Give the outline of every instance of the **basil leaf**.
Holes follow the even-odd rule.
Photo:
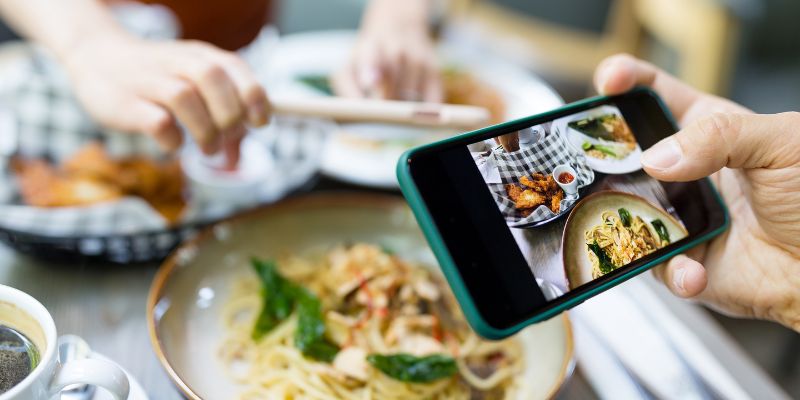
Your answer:
[[[307,86],[323,94],[328,95],[333,95],[333,91],[328,76],[324,75],[304,75],[297,78],[296,79]]]
[[[367,356],[367,361],[374,367],[386,375],[403,382],[422,383],[429,383],[441,379],[451,377],[457,373],[458,369],[455,360],[451,357],[444,355],[438,354],[421,357],[400,353],[401,354],[384,355],[374,354]]]
[[[651,223],[661,240],[670,243],[670,238],[669,233],[666,227],[660,219],[654,219]]]
[[[265,261],[254,259],[250,262],[261,280],[261,286],[262,307],[253,329],[251,336],[254,340],[258,340],[273,329],[290,315],[294,309],[296,286],[279,274],[277,270],[277,264],[273,261]]]
[[[310,291],[295,284],[278,273],[276,262],[272,261],[264,261],[253,259],[252,264],[261,281],[262,308],[252,331],[253,340],[258,340],[268,333],[289,316],[296,310],[298,315],[298,324],[294,338],[295,346],[306,356],[319,361],[331,362],[340,349],[325,339],[325,328],[320,300]]]
[[[325,327],[322,313],[320,300],[312,293],[305,289],[299,289],[297,299],[298,324],[294,339],[294,344],[304,355],[313,359],[326,362],[331,362],[339,350],[337,346],[331,343],[324,337],[325,333]]]
[[[595,240],[595,242],[587,245],[590,251],[592,251],[597,257],[599,261],[599,267],[602,274],[606,274],[614,270],[615,267],[611,260],[598,244]]]
[[[630,213],[624,208],[619,208],[618,211],[623,226],[628,227],[631,225],[632,218],[631,217]]]

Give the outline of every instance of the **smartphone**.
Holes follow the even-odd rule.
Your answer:
[[[400,185],[472,328],[481,335],[492,340],[507,337],[528,325],[552,317],[724,231],[728,225],[728,211],[709,179],[678,183],[657,181],[641,170],[640,153],[678,129],[663,101],[648,88],[637,88],[624,94],[586,99],[549,112],[477,130],[407,151],[399,160],[397,172]]]

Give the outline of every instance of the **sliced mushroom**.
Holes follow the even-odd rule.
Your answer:
[[[432,282],[426,279],[418,279],[414,284],[414,289],[418,296],[422,298],[433,302],[439,299],[441,294],[439,288]]]
[[[410,354],[421,357],[432,354],[440,354],[446,352],[442,343],[427,335],[419,334],[410,334],[400,339],[398,343],[398,350],[401,352]]]

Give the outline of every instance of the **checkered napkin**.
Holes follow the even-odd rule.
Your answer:
[[[532,145],[514,152],[506,152],[500,145],[492,151],[502,182],[487,184],[500,210],[510,227],[523,227],[558,216],[545,205],[538,206],[529,216],[525,217],[515,207],[514,202],[509,198],[505,188],[506,184],[518,184],[521,176],[529,176],[537,172],[547,175],[551,173],[555,167],[568,163],[577,171],[578,188],[591,184],[594,179],[594,172],[587,165],[585,156],[572,149],[558,130],[551,130],[549,124],[541,126],[545,133],[545,137]],[[567,212],[578,199],[564,199],[560,203],[560,214]]]
[[[0,196],[0,228],[49,237],[117,236],[168,229],[168,222],[147,203],[138,197],[127,197],[117,201],[85,207],[41,208],[24,205],[20,200],[14,176],[7,163],[12,155],[35,158],[44,158],[56,163],[63,161],[90,141],[100,141],[113,157],[145,155],[155,158],[164,157],[154,142],[146,136],[106,131],[95,125],[73,96],[64,72],[48,55],[33,47],[29,47],[0,85],[0,114],[5,114],[4,120],[13,120],[12,128],[0,128]],[[272,159],[270,171],[264,178],[259,197],[254,203],[229,206],[189,196],[190,202],[180,224],[185,226],[212,221],[261,203],[273,201],[304,184],[317,172],[324,137],[331,129],[330,123],[322,120],[291,118],[278,118],[265,128],[253,130],[249,134],[257,144],[265,147],[267,153]]]

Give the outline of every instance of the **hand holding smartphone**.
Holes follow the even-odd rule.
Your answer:
[[[544,320],[644,271],[722,232],[728,224],[727,210],[708,179],[681,183],[658,182],[642,171],[640,152],[678,130],[668,111],[655,93],[642,88],[620,95],[588,99],[553,111],[479,130],[408,151],[399,161],[397,178],[472,327],[487,338],[503,338],[532,323]]]

